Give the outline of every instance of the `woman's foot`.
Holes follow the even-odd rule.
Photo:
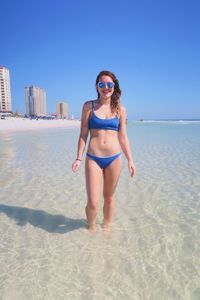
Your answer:
[[[95,223],[89,224],[88,222],[87,229],[90,231],[88,232],[95,233],[96,231],[96,224]]]
[[[106,233],[106,235],[110,233],[110,222],[104,220],[102,225],[102,229],[104,233],[105,235]]]

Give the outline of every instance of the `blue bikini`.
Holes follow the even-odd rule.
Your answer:
[[[92,101],[92,115],[90,119],[89,118],[88,127],[90,129],[99,129],[110,130],[119,131],[119,119],[117,115],[113,118],[108,119],[104,119],[97,117],[94,111],[94,101]],[[121,155],[121,152],[111,157],[99,157],[89,153],[86,153],[87,157],[88,157],[93,160],[98,164],[101,169],[105,169],[107,167],[116,159]]]
[[[88,127],[90,129],[99,129],[110,130],[119,131],[119,119],[117,115],[113,118],[108,119],[104,119],[97,117],[94,111],[94,101],[92,101],[92,115],[90,119],[89,118]]]
[[[109,157],[98,157],[89,153],[86,153],[87,157],[91,158],[93,160],[98,164],[101,169],[104,169],[110,165],[115,159],[121,155],[121,152],[113,156]]]

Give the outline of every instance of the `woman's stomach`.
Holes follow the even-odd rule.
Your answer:
[[[114,155],[120,152],[120,146],[118,138],[118,132],[109,130],[91,130],[90,137],[90,139],[87,152],[94,155],[101,157],[105,157]]]

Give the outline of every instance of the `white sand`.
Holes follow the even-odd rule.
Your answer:
[[[43,120],[41,119],[37,120],[33,120],[22,118],[8,118],[4,120],[0,120],[0,132],[22,131],[31,130],[35,130],[53,128],[60,128],[69,127],[80,126],[80,121],[76,120],[64,120],[60,119],[56,120]]]

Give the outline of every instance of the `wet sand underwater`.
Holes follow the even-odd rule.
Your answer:
[[[91,235],[86,228],[85,210],[86,200],[84,169],[84,161],[78,174],[71,172],[71,164],[76,154],[76,150],[79,128],[58,128],[33,131],[0,133],[0,154],[1,158],[0,181],[0,299],[6,300],[45,299],[59,300],[68,299],[131,299],[138,300],[185,299],[200,300],[200,262],[199,258],[200,248],[200,146],[199,123],[177,123],[173,122],[159,123],[129,122],[128,133],[137,169],[137,176],[133,179],[129,177],[126,162],[123,157],[123,167],[117,191],[117,204],[116,215],[110,233],[106,235],[101,229],[102,213],[102,197],[97,222],[97,232]]]

